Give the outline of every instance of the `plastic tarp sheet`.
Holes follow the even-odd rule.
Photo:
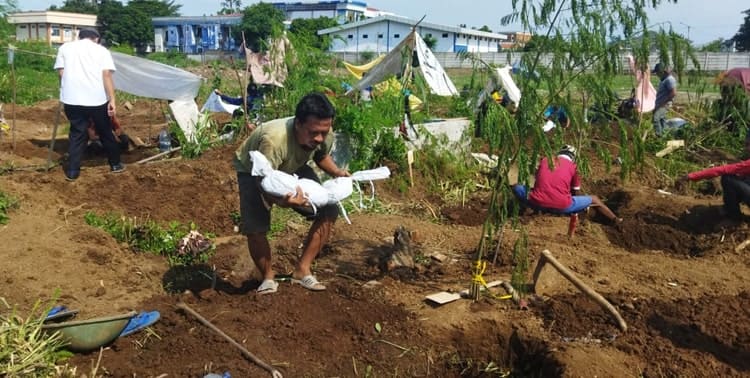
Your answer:
[[[132,94],[145,97],[169,100],[192,100],[197,96],[201,83],[201,77],[181,69],[145,59],[116,52],[111,52],[117,70],[113,76],[116,89]]]
[[[454,96],[459,94],[456,88],[432,52],[427,46],[421,37],[415,31],[413,33],[415,40],[418,57],[420,65],[419,66],[423,74],[426,81],[429,85],[433,93],[442,96]]]
[[[113,78],[115,89],[128,93],[139,96],[173,101],[170,106],[177,122],[188,140],[192,140],[200,114],[194,99],[197,95],[200,87],[202,78],[184,70],[149,60],[116,52],[111,52],[116,68]]]
[[[216,92],[212,91],[209,97],[202,107],[201,112],[209,111],[212,112],[224,112],[228,113],[233,114],[235,110],[241,107],[238,105],[229,104],[223,101],[220,96],[216,94]]]
[[[359,66],[351,64],[347,62],[343,62],[344,67],[354,76],[359,80],[364,76],[364,74],[368,72],[385,58],[385,55],[381,55],[369,62],[363,65],[359,65]]]
[[[518,106],[520,102],[521,96],[521,91],[513,80],[511,76],[512,66],[507,66],[502,68],[497,68],[496,71],[500,81],[500,83],[507,93],[508,97]]]
[[[372,86],[385,80],[388,76],[401,74],[403,67],[412,55],[412,51],[416,50],[423,76],[432,93],[442,96],[449,96],[458,95],[456,88],[434,55],[428,48],[420,36],[416,32],[412,32],[398,45],[387,54],[380,63],[367,72],[367,74],[353,86],[358,90]]]
[[[285,61],[286,49],[290,42],[283,37],[274,41],[268,53],[257,53],[253,52],[249,49],[245,48],[247,68],[250,72],[253,80],[257,85],[274,85],[280,87],[284,87],[283,83],[286,79],[288,73]]]
[[[721,85],[741,85],[749,96],[750,94],[750,68],[734,68],[727,71],[721,81]]]
[[[646,69],[644,70],[640,70],[636,68],[634,59],[631,55],[627,56],[629,67],[634,74],[636,79],[636,84],[634,92],[636,103],[635,110],[640,113],[644,113],[653,111],[655,107],[656,94],[656,90],[651,81],[650,74],[651,76],[650,70]]]

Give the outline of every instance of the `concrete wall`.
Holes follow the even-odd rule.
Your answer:
[[[737,67],[741,67],[750,68],[750,53],[699,53],[695,55],[703,71],[721,71]],[[519,60],[523,53],[519,52],[488,52],[479,54],[482,60],[488,63],[493,63],[499,65],[504,65],[511,64]],[[434,54],[440,63],[444,68],[472,68],[471,62],[467,60],[462,62],[455,53],[438,51]],[[344,53],[333,53],[348,62],[359,64],[361,61],[359,55],[353,52],[346,52]],[[625,53],[620,56],[623,72],[629,72]],[[539,63],[544,65],[549,64],[551,56],[543,56]],[[653,55],[648,58],[652,65],[658,61],[658,55]],[[688,61],[688,69],[694,69],[692,61]]]

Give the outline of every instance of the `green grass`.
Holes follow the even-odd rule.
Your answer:
[[[19,208],[19,203],[15,198],[1,191],[0,192],[0,224],[6,224],[9,220],[8,212],[13,209]]]

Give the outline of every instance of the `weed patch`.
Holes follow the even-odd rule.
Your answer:
[[[84,217],[87,224],[102,229],[114,237],[117,241],[126,243],[134,250],[138,252],[148,252],[166,257],[170,265],[191,265],[207,262],[214,251],[213,247],[199,253],[181,253],[178,247],[181,240],[193,231],[197,231],[197,226],[192,223],[188,225],[173,221],[164,226],[152,220],[121,216],[111,213],[101,216],[91,212],[87,212]],[[214,236],[207,234],[208,240]]]
[[[6,224],[9,220],[8,211],[19,208],[19,202],[13,197],[1,191],[0,192],[0,224]]]

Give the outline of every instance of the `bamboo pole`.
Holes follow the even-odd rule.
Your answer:
[[[179,309],[183,310],[196,318],[204,325],[211,329],[240,350],[243,355],[259,366],[271,373],[274,378],[283,378],[282,374],[275,368],[261,360],[236,341],[229,336],[198,313],[192,309],[187,304],[180,302],[176,305]]]
[[[59,102],[58,108],[55,117],[55,122],[53,127],[52,136],[50,143],[48,154],[47,165],[47,170],[51,169],[52,165],[52,156],[56,139],[57,132],[60,121],[60,114],[63,108],[63,103]]]
[[[580,290],[596,302],[613,316],[616,320],[620,328],[623,332],[627,331],[627,325],[625,321],[621,316],[614,306],[610,303],[602,296],[579,279],[569,270],[552,256],[551,252],[548,250],[544,250],[534,273],[533,287],[535,288],[538,277],[544,264],[549,263],[563,276],[567,279]]]
[[[142,164],[156,159],[170,154],[177,151],[181,150],[181,146],[179,146],[171,149],[149,157],[138,161],[133,164]]]

